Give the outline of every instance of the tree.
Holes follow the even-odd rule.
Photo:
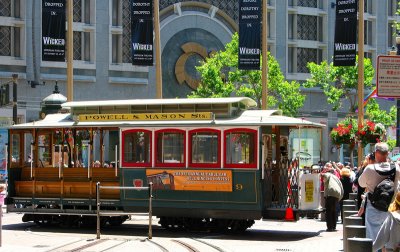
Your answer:
[[[232,41],[225,45],[225,49],[216,53],[202,63],[197,69],[201,76],[201,82],[197,90],[193,91],[189,97],[228,97],[236,95],[249,97],[255,99],[259,107],[261,107],[262,93],[262,71],[258,70],[238,70],[238,63],[239,37],[237,33],[232,36]],[[268,104],[268,108],[277,108],[283,110],[284,115],[295,116],[304,103],[305,96],[300,93],[300,84],[294,81],[290,82],[285,81],[279,65],[275,58],[268,53],[268,95],[267,100]]]
[[[325,61],[320,64],[309,62],[307,66],[310,72],[311,76],[303,86],[307,88],[310,88],[318,86],[322,89],[327,98],[327,102],[332,105],[332,109],[335,111],[342,107],[343,100],[348,100],[350,104],[349,111],[351,113],[355,113],[357,106],[357,99],[358,91],[357,93],[358,81],[358,63],[354,66],[341,67],[333,66],[333,63],[329,64]],[[364,60],[364,87],[369,89],[372,85],[372,81],[374,77],[374,69],[370,59],[366,58]],[[357,56],[356,62],[358,62],[358,58]]]
[[[389,114],[386,110],[381,110],[379,105],[375,99],[370,99],[366,107],[366,115],[369,119],[371,121],[377,123],[381,123],[386,126],[386,127],[395,125],[396,121],[396,115],[397,111],[396,106],[392,106],[390,109]]]

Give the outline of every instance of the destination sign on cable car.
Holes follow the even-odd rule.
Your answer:
[[[195,113],[152,113],[130,114],[85,114],[79,115],[79,122],[96,121],[146,121],[169,120],[212,120],[212,112],[197,112]]]

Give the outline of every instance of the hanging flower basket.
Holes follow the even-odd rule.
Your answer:
[[[349,144],[354,146],[356,142],[356,128],[357,128],[355,119],[350,118],[346,118],[337,125],[337,127],[332,130],[330,134],[331,139],[333,144],[340,147],[340,145],[345,144]]]
[[[386,130],[383,124],[379,123],[375,123],[367,120],[364,123],[358,130],[356,136],[357,134],[357,139],[362,145],[364,147],[368,144],[372,143],[373,144],[383,141],[386,134]]]

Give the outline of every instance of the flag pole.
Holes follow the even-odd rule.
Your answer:
[[[67,101],[73,101],[73,0],[68,0],[67,5],[67,20],[68,18],[67,25],[67,77]]]
[[[268,75],[267,44],[268,39],[267,34],[267,15],[268,11],[267,6],[267,0],[262,0],[262,53],[262,109],[265,110],[267,109],[267,105],[268,83]]]
[[[359,0],[359,5],[358,34],[358,127],[362,127],[364,119],[364,109],[363,105],[364,91],[364,0]],[[358,148],[358,166],[361,166],[363,158],[363,148],[360,142]]]
[[[154,22],[155,42],[155,54],[156,62],[155,67],[156,65],[156,98],[158,99],[162,99],[162,77],[161,56],[161,50],[160,35],[160,31],[159,10],[159,0],[154,0]]]

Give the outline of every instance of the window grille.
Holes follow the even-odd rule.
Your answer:
[[[318,18],[317,16],[303,15],[297,15],[297,38],[303,40],[310,40],[317,41],[318,39]]]
[[[0,26],[0,56],[11,56],[11,27],[7,26]]]
[[[11,15],[11,0],[0,0],[0,16],[5,16],[10,17]]]
[[[309,71],[307,67],[307,63],[310,62],[320,63],[318,62],[320,61],[318,58],[318,49],[304,48],[297,48],[297,72],[300,73],[309,73]]]

